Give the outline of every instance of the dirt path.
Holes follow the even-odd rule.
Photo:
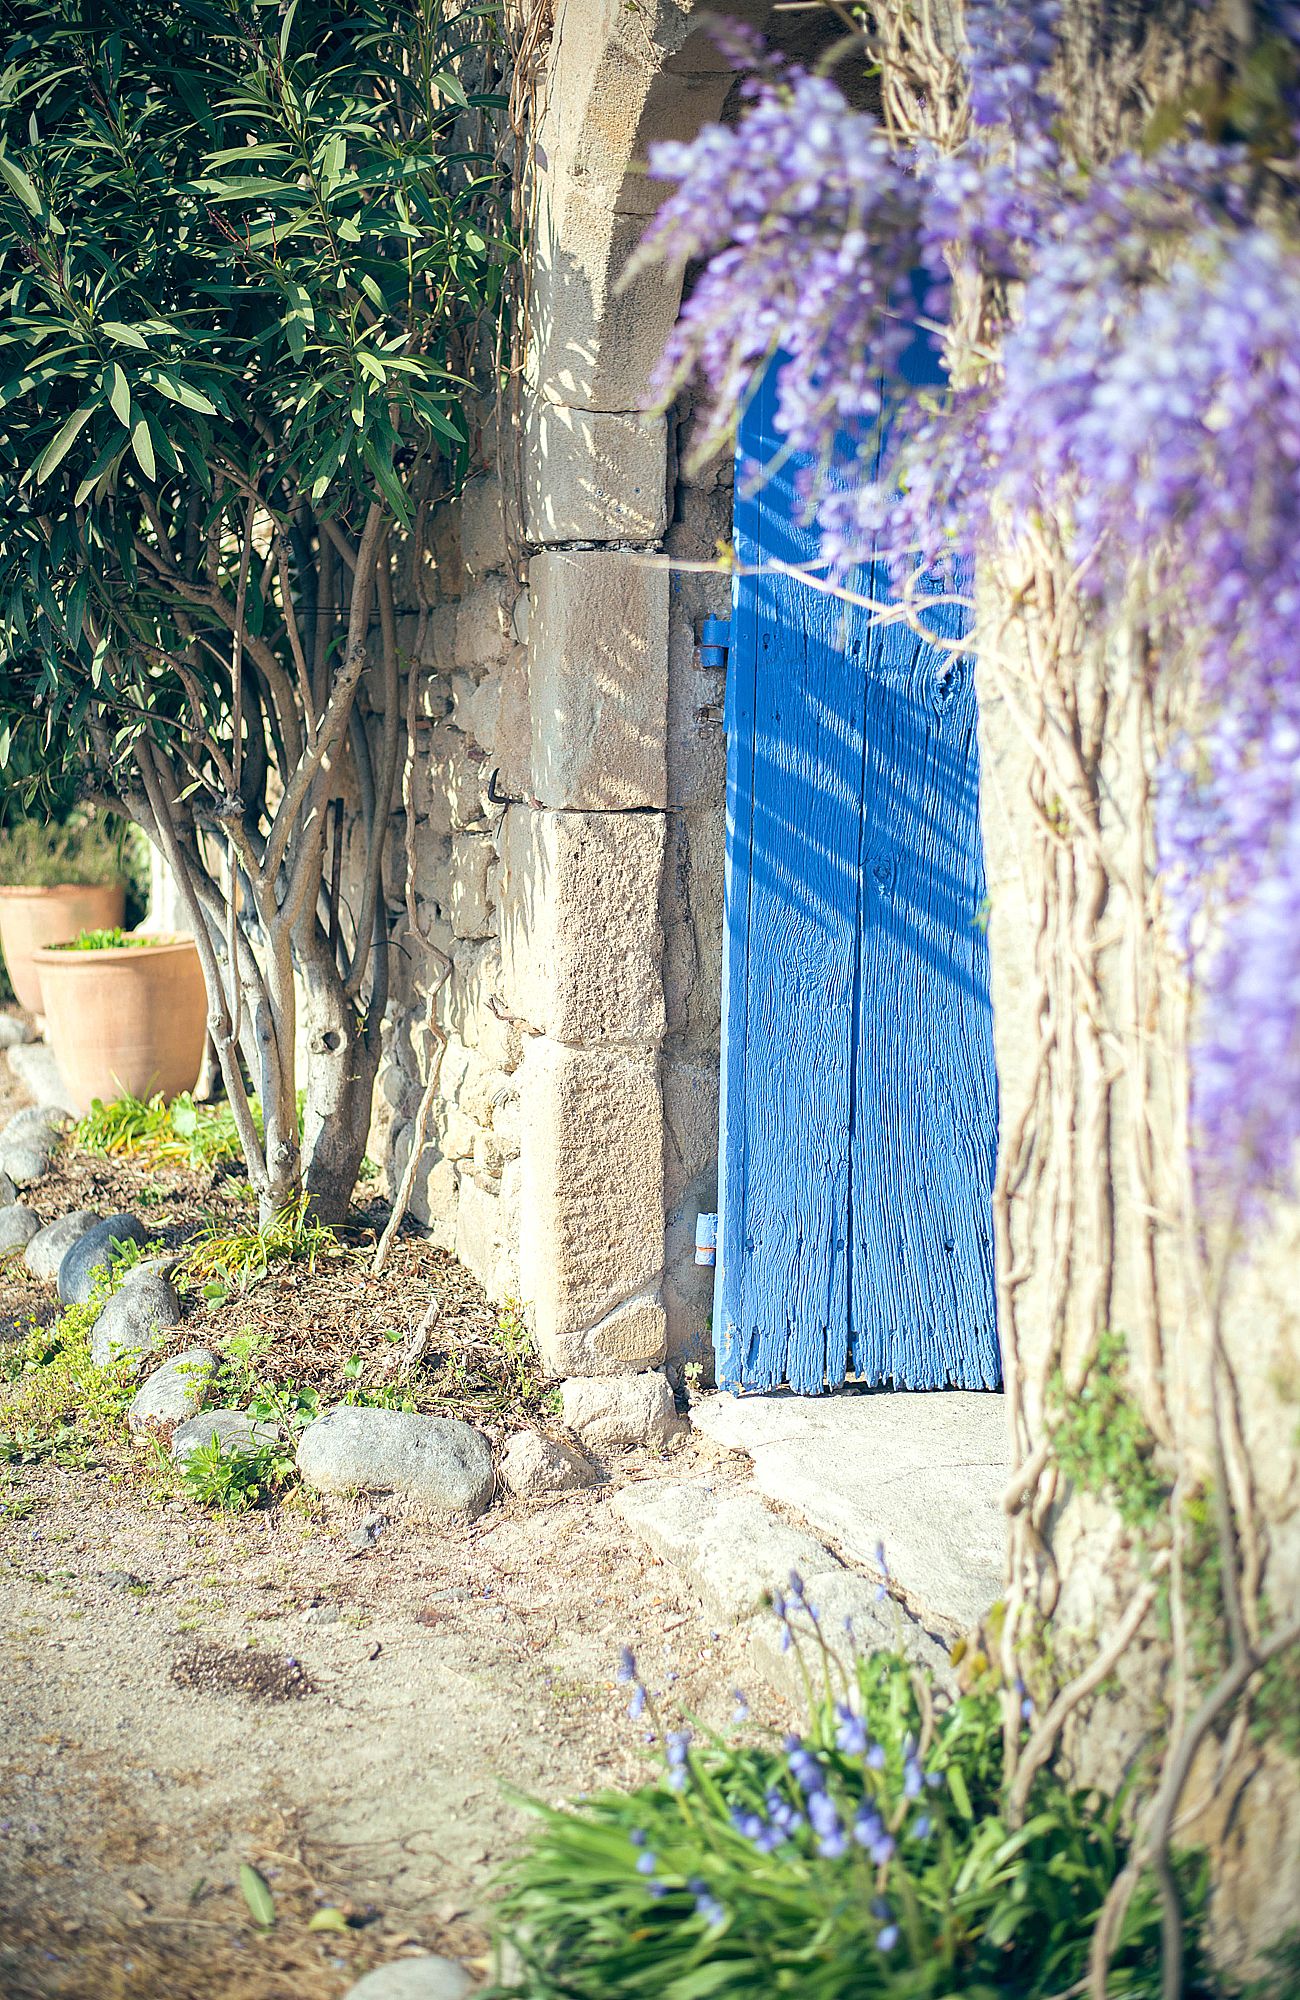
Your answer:
[[[472,1527],[445,1529],[394,1520],[364,1554],[354,1548],[365,1505],[216,1520],[175,1501],[153,1503],[109,1475],[17,1467],[0,1503],[0,1713],[4,1721],[0,1768],[0,1992],[9,2000],[85,1995],[87,2000],[306,2000],[339,1994],[367,1966],[412,1944],[476,1959],[491,1876],[526,1823],[505,1786],[550,1800],[635,1776],[647,1751],[612,1680],[619,1647],[630,1641],[655,1681],[708,1720],[723,1721],[745,1667],[734,1638],[710,1633],[697,1609],[676,1596],[666,1571],[627,1544],[603,1493],[495,1509]],[[235,1878],[243,1860],[261,1867],[276,1895],[279,1923],[269,1939],[252,1929]],[[342,1906],[362,1926],[344,1935],[306,1932],[306,1920],[322,1902]],[[300,1690],[284,1699],[242,1691],[255,1671]],[[628,1462],[621,1476],[663,1468]]]

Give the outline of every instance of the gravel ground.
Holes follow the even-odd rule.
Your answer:
[[[402,1948],[403,1939],[477,1960],[492,1876],[527,1824],[508,1787],[551,1801],[636,1777],[648,1753],[612,1677],[620,1644],[631,1642],[651,1679],[706,1721],[726,1722],[733,1684],[755,1685],[735,1635],[713,1633],[658,1562],[629,1547],[604,1490],[531,1507],[513,1502],[458,1530],[395,1519],[364,1556],[351,1553],[360,1505],[211,1519],[175,1501],[152,1505],[109,1472],[83,1474],[16,1467],[0,1505],[0,1631],[3,1635],[0,1771],[0,1991],[10,2000],[50,1996],[131,1996],[131,2000],[300,2000],[341,1994],[360,1970]],[[252,1930],[235,1881],[242,1860],[263,1868],[282,1918],[269,1940]],[[345,1935],[307,1933],[305,1921],[321,1900],[353,1912],[359,1927]],[[661,1462],[627,1457],[616,1478],[662,1472]],[[674,1455],[678,1471],[707,1461],[690,1441]]]
[[[245,1518],[211,1517],[175,1497],[128,1446],[87,1472],[45,1464],[0,1467],[0,1996],[23,2000],[334,2000],[368,1966],[406,1950],[438,1949],[483,1967],[492,1879],[528,1823],[513,1791],[555,1802],[605,1784],[633,1782],[650,1754],[613,1678],[620,1645],[630,1642],[666,1701],[722,1725],[740,1683],[772,1724],[789,1720],[759,1683],[736,1634],[715,1632],[658,1561],[633,1546],[607,1500],[620,1483],[665,1472],[729,1483],[735,1463],[688,1436],[662,1455],[623,1454],[598,1490],[541,1503],[500,1502],[474,1525],[446,1528],[395,1513],[362,1553],[355,1530],[373,1503],[320,1503],[300,1494]],[[250,1321],[277,1329],[272,1371],[331,1390],[353,1353],[382,1376],[389,1326],[405,1329],[435,1290],[445,1307],[420,1401],[467,1415],[497,1441],[524,1422],[555,1422],[536,1383],[490,1359],[495,1317],[467,1274],[417,1240],[406,1241],[378,1287],[356,1257],[336,1260],[310,1280],[300,1267],[213,1312],[191,1300],[180,1345],[212,1341]],[[177,1240],[207,1211],[237,1212],[238,1196],[210,1176],[144,1175],[123,1163],[70,1155],[31,1198],[43,1221],[74,1207],[132,1208]],[[51,1293],[11,1269],[0,1277],[0,1338],[54,1312]],[[241,1862],[260,1867],[275,1894],[277,1923],[267,1936],[255,1930],[237,1886]],[[345,1911],[346,1933],[307,1931],[322,1903]],[[0,1121],[25,1100],[0,1061]]]

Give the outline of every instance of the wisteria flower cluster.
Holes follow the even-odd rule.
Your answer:
[[[1175,745],[1160,778],[1160,852],[1174,924],[1199,988],[1193,1103],[1201,1195],[1240,1214],[1293,1183],[1300,1118],[1300,573],[1300,250],[1279,205],[1258,203],[1259,163],[1244,143],[1206,142],[1186,128],[1163,146],[1080,163],[1063,148],[1051,78],[1058,10],[1054,0],[967,0],[967,134],[955,150],[897,146],[831,82],[744,43],[752,76],[739,122],[656,151],[653,171],[676,182],[638,255],[700,266],[659,371],[662,397],[698,371],[711,398],[706,450],[727,433],[763,365],[778,355],[778,424],[800,459],[826,562],[839,573],[883,557],[898,575],[1048,522],[1086,583],[1099,632],[1137,628],[1197,721]],[[962,348],[949,308],[951,272],[965,267],[991,299],[982,352]],[[1300,12],[1265,9],[1278,66],[1281,130],[1298,132],[1285,95],[1300,49]],[[943,346],[952,369],[947,391],[905,392],[917,342]]]

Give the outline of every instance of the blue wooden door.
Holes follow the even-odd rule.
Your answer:
[[[997,1118],[985,927],[973,662],[769,567],[815,562],[815,534],[800,524],[795,463],[782,459],[771,370],[748,408],[738,451],[735,532],[737,559],[727,697],[728,777],[719,1251],[714,1321],[718,1381],[725,1387],[821,1393],[852,1377],[909,1388],[998,1387],[991,1206]],[[936,606],[925,623],[936,634],[961,637],[960,611]],[[888,580],[874,564],[853,581],[862,595],[887,596]],[[755,464],[772,468],[756,487]]]

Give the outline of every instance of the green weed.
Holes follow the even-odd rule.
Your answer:
[[[124,1265],[116,1262],[110,1271],[99,1273],[94,1291],[85,1303],[68,1306],[49,1328],[32,1323],[25,1337],[0,1357],[0,1461],[29,1464],[47,1458],[74,1468],[97,1463],[101,1452],[121,1441],[126,1410],[135,1392],[137,1367],[131,1356],[123,1356],[106,1367],[97,1366],[91,1355],[91,1331],[102,1307],[119,1284]]]
[[[180,1469],[181,1484],[189,1495],[203,1505],[218,1511],[242,1513],[274,1497],[294,1474],[294,1460],[277,1440],[248,1447],[222,1448],[215,1432],[207,1442],[187,1454]]]

